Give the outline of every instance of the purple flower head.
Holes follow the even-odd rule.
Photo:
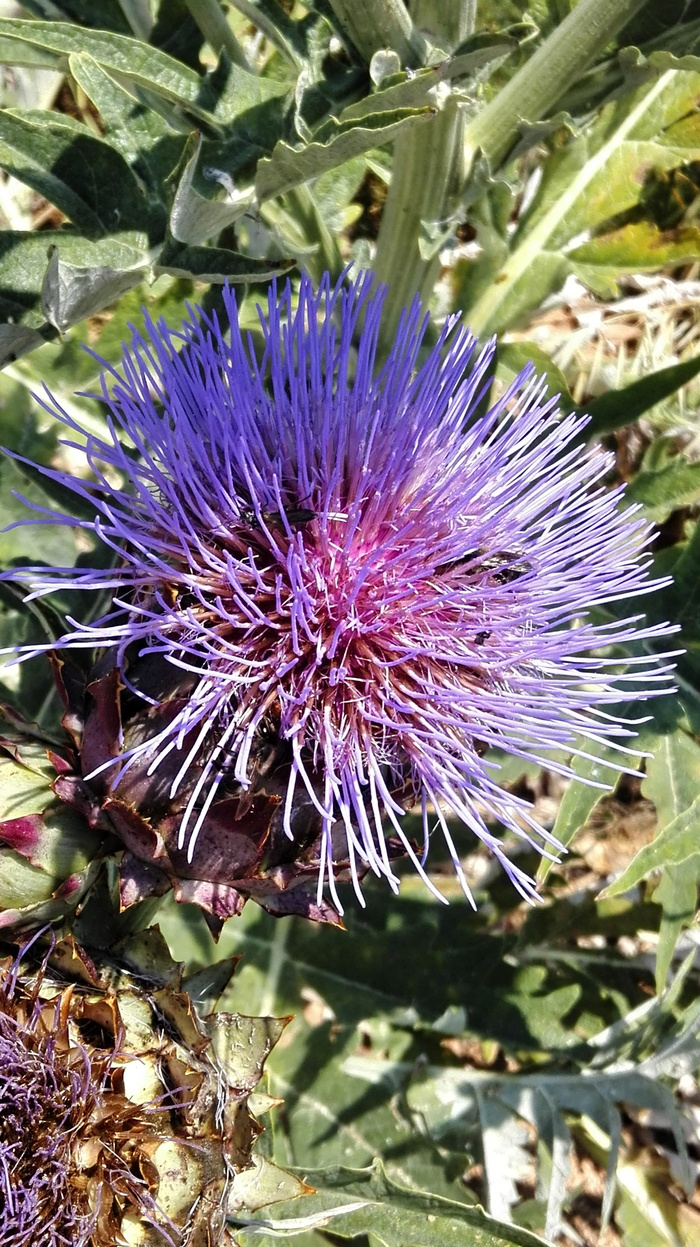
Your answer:
[[[234,293],[224,288],[228,324],[197,309],[178,331],[147,321],[148,337],[135,332],[120,369],[101,382],[109,432],[103,439],[85,431],[52,401],[47,407],[86,441],[92,481],[41,469],[95,506],[94,522],[51,513],[42,521],[87,526],[117,553],[113,569],[31,568],[18,572],[37,596],[67,586],[113,593],[110,613],[91,625],[72,622],[59,647],[110,646],[123,673],[131,655],[155,655],[188,676],[189,688],[154,731],[122,743],[105,770],[115,787],[137,765],[167,775],[171,799],[186,790],[179,820],[179,844],[191,857],[219,792],[254,788],[261,741],[272,735],[289,753],[281,811],[284,831],[295,840],[294,812],[301,800],[319,822],[318,893],[326,886],[339,909],[334,877],[339,828],[355,889],[367,867],[398,889],[387,834],[399,842],[433,891],[424,867],[431,832],[440,828],[466,895],[471,896],[447,820],[458,819],[497,855],[522,895],[533,896],[534,883],[508,858],[493,821],[552,855],[558,844],[534,819],[529,804],[500,788],[493,748],[571,773],[552,753],[584,753],[590,740],[624,747],[634,731],[605,711],[616,702],[664,691],[669,672],[652,652],[642,652],[621,667],[619,644],[663,637],[669,626],[640,626],[638,617],[599,623],[590,608],[648,591],[648,524],[604,482],[611,456],[580,447],[585,416],[561,416],[529,365],[491,409],[480,415],[494,344],[480,351],[472,334],[452,318],[419,366],[426,321],[416,303],[404,317],[388,361],[374,367],[383,295],[366,275],[348,287],[324,279],[317,293],[303,277],[299,293],[270,291],[267,315],[260,314],[265,350],[260,360],[239,329]],[[406,835],[402,816],[411,804],[423,809],[423,850]],[[157,706],[158,698],[139,688],[143,704]]]
[[[73,1137],[92,1097],[90,1060],[80,1048],[71,1061],[58,1049],[56,1034],[45,1030],[43,1014],[35,1002],[18,1002],[16,994],[17,963],[8,971],[0,995],[0,1241],[19,1247],[30,1247],[40,1241],[50,1247],[71,1243],[78,1247],[85,1247],[95,1227],[96,1215],[72,1199]]]

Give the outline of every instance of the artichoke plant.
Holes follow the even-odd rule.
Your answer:
[[[136,1247],[220,1247],[233,1243],[226,1213],[302,1194],[303,1184],[251,1152],[261,1129],[251,1109],[265,1059],[289,1019],[253,1018],[216,1012],[200,1016],[157,928],[123,939],[110,953],[82,948],[72,936],[57,940],[43,932],[0,960],[0,1241],[19,1247],[112,1247],[116,1242]],[[208,1005],[231,975],[231,960],[188,981],[195,1000]],[[268,1098],[257,1095],[257,1109],[269,1106]]]

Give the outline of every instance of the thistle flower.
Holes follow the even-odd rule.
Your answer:
[[[419,365],[426,322],[417,303],[405,314],[388,361],[374,368],[383,295],[366,275],[347,288],[324,279],[317,294],[303,277],[296,304],[290,287],[270,291],[261,360],[239,330],[234,293],[224,288],[227,324],[197,308],[177,332],[147,319],[147,337],[135,330],[119,371],[105,365],[101,397],[108,417],[105,438],[86,432],[48,396],[46,408],[83,438],[93,480],[79,480],[49,468],[39,469],[95,507],[94,522],[51,512],[31,522],[87,526],[116,552],[113,568],[15,568],[35,596],[66,587],[112,592],[112,608],[94,624],[72,621],[58,648],[108,647],[113,674],[92,681],[93,705],[107,705],[105,678],[121,681],[122,722],[109,738],[98,718],[84,736],[83,774],[143,824],[127,843],[137,859],[181,876],[200,858],[194,876],[251,895],[251,871],[232,858],[206,873],[227,833],[248,837],[258,877],[269,845],[279,893],[300,861],[342,913],[335,885],[339,868],[351,877],[361,900],[360,878],[368,868],[398,888],[391,858],[403,850],[434,892],[424,866],[433,824],[441,830],[465,893],[470,894],[447,818],[458,819],[495,853],[521,894],[533,896],[533,881],[510,859],[492,821],[551,855],[558,848],[524,801],[500,788],[492,748],[572,772],[551,754],[585,753],[587,740],[624,747],[634,732],[605,707],[663,690],[669,675],[653,653],[641,652],[621,671],[619,645],[663,637],[669,626],[640,626],[640,616],[600,624],[590,608],[648,591],[648,524],[605,483],[611,456],[580,447],[586,417],[560,414],[529,366],[483,415],[493,344],[478,352],[474,336],[453,317]],[[423,852],[406,835],[402,816],[416,803],[423,811]],[[147,847],[143,820],[158,841]]]
[[[135,978],[115,965],[98,964],[69,937],[37,957],[37,935],[15,955],[0,960],[0,1241],[15,1247],[110,1247],[117,1242],[149,1247],[223,1247],[234,1242],[226,1227],[226,1212],[236,1187],[236,1175],[250,1168],[252,1147],[261,1129],[247,1109],[248,1095],[259,1078],[263,1060],[287,1021],[215,1014],[202,1022],[179,987],[178,967],[168,960],[161,937],[154,930],[144,946],[149,953]],[[271,1165],[284,1199],[305,1192],[305,1185]],[[244,1183],[254,1207],[259,1165]],[[154,981],[153,962],[166,966],[167,982]]]

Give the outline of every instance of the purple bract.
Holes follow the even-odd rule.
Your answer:
[[[582,415],[560,417],[530,365],[484,415],[493,343],[479,353],[471,333],[451,320],[430,352],[422,346],[426,323],[417,304],[406,314],[387,362],[374,368],[382,298],[367,275],[348,288],[325,279],[316,293],[304,277],[298,294],[270,292],[261,360],[239,330],[234,293],[224,288],[227,324],[196,309],[178,332],[147,321],[149,338],[135,332],[120,369],[102,380],[109,429],[103,440],[85,431],[51,399],[47,409],[86,439],[91,481],[40,469],[95,506],[94,523],[52,513],[36,523],[82,524],[118,554],[113,569],[31,568],[17,572],[38,596],[64,586],[113,592],[111,612],[92,625],[74,623],[60,647],[111,646],[123,671],[131,655],[159,655],[190,676],[191,689],[150,735],[123,749],[108,773],[114,785],[136,764],[169,773],[170,796],[187,787],[178,836],[190,856],[222,784],[251,785],[261,738],[273,736],[290,750],[283,825],[291,839],[294,805],[302,795],[322,822],[318,896],[326,885],[339,909],[333,873],[333,828],[341,824],[355,889],[366,866],[398,888],[384,831],[396,836],[434,892],[423,867],[432,825],[441,828],[465,893],[470,895],[446,817],[459,819],[497,855],[520,892],[532,897],[535,885],[505,852],[492,820],[551,854],[557,842],[534,821],[529,804],[499,788],[494,748],[571,773],[552,753],[585,753],[587,740],[623,746],[634,733],[605,707],[665,690],[669,673],[649,646],[621,665],[619,644],[662,637],[670,628],[590,615],[591,608],[650,590],[644,551],[651,529],[605,480],[612,457],[581,448]],[[423,856],[405,833],[402,815],[412,803],[423,808]]]

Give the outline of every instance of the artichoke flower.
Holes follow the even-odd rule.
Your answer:
[[[62,654],[100,647],[105,663],[93,672],[82,705],[70,705],[84,726],[73,777],[60,784],[97,824],[106,814],[127,850],[122,863],[123,904],[173,887],[179,899],[197,901],[216,925],[253,896],[273,912],[333,920],[343,911],[337,881],[349,878],[362,905],[362,877],[370,870],[397,892],[397,845],[438,899],[444,899],[426,868],[433,832],[441,834],[466,898],[474,903],[450,822],[461,824],[494,854],[521,895],[534,899],[536,883],[513,859],[499,826],[551,859],[562,847],[523,799],[499,784],[493,749],[574,776],[567,754],[586,756],[588,740],[620,752],[610,769],[635,771],[634,722],[617,718],[619,704],[668,692],[673,665],[659,647],[675,628],[621,615],[601,624],[597,608],[657,589],[648,572],[651,526],[605,482],[613,460],[603,452],[581,450],[586,417],[559,413],[528,365],[489,410],[484,410],[494,343],[480,351],[468,328],[450,317],[426,354],[426,320],[418,302],[405,312],[388,358],[378,367],[383,293],[368,273],[349,284],[325,276],[316,290],[304,275],[297,290],[270,288],[260,357],[241,328],[233,288],[223,288],[224,318],[196,308],[177,330],[147,321],[147,334],[135,330],[118,369],[106,365],[100,382],[106,432],[97,437],[48,394],[43,406],[84,443],[90,479],[39,464],[35,469],[77,497],[75,511],[39,511],[36,523],[81,526],[115,555],[80,567],[18,566],[3,574],[39,597],[67,589],[106,595],[106,614],[74,620],[52,646]],[[412,806],[420,810],[422,846],[410,838],[404,817]],[[645,643],[622,670],[618,647]],[[20,661],[51,645],[15,649]]]
[[[226,1223],[228,1209],[239,1210],[243,1203],[236,1176],[242,1174],[247,1209],[304,1192],[304,1184],[250,1153],[261,1128],[251,1112],[251,1097],[267,1055],[289,1019],[256,1019],[217,1012],[201,1019],[156,927],[122,942],[109,957],[80,948],[71,935],[57,942],[38,934],[16,954],[0,959],[0,1241],[16,1247],[114,1247],[223,1247],[234,1242]],[[232,962],[210,969],[189,984],[201,1000],[222,987],[230,976]]]

